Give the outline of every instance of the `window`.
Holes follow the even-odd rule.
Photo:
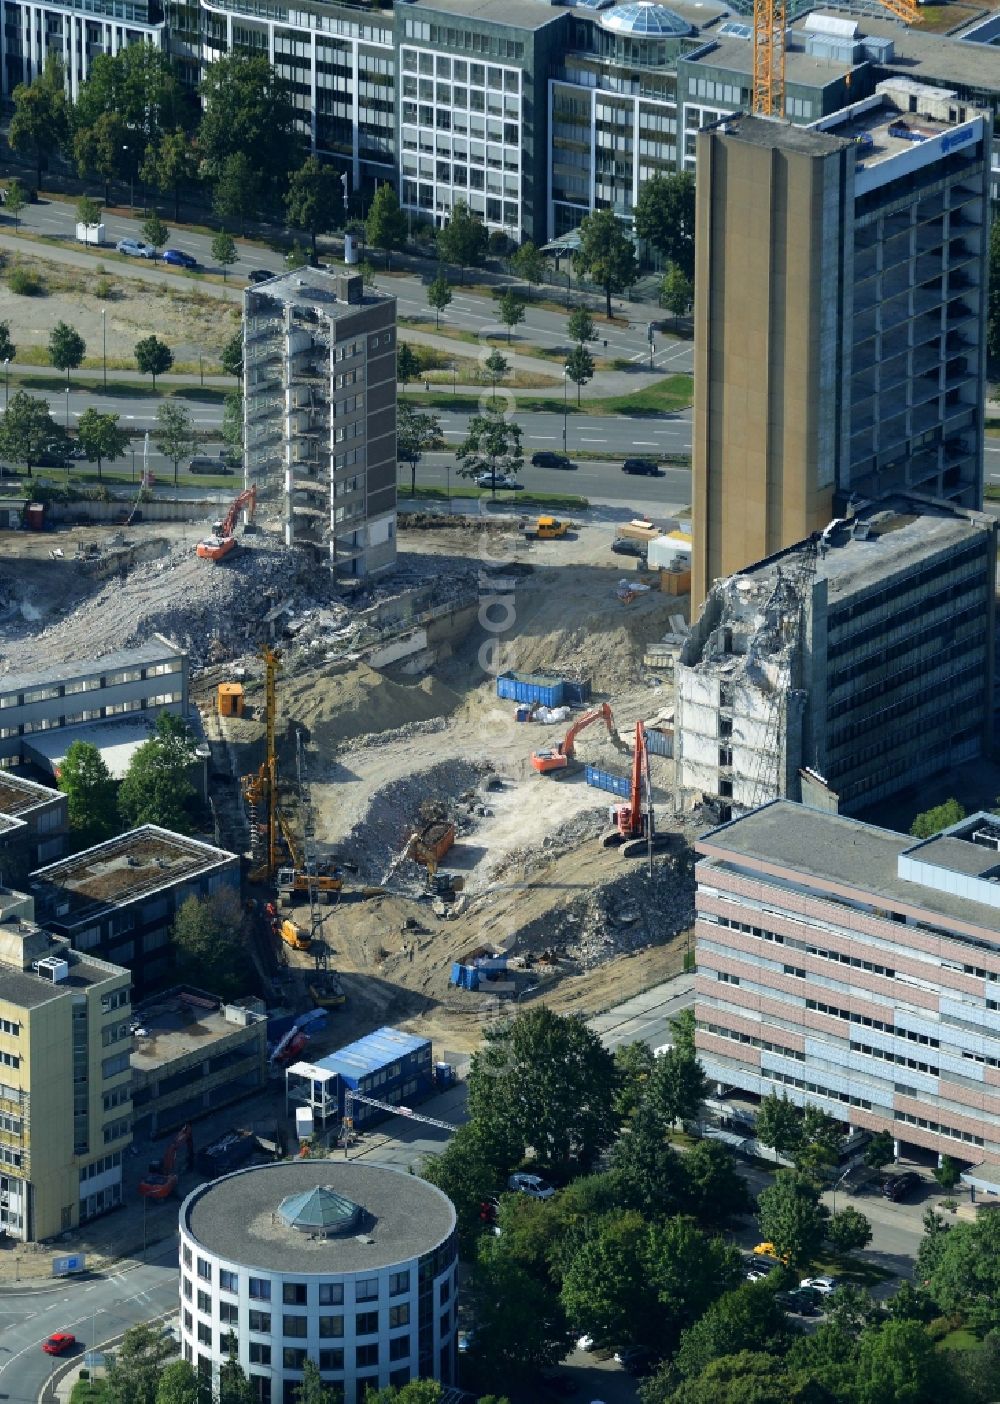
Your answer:
[[[249,1347],[249,1363],[268,1366],[271,1364],[271,1348],[268,1344],[257,1342],[250,1342]]]
[[[110,1012],[126,1005],[130,1002],[130,988],[123,987],[102,996],[101,1005],[103,1012]]]
[[[301,1347],[283,1347],[282,1358],[283,1368],[287,1370],[294,1370],[299,1371],[303,1370],[306,1357],[306,1350]]]
[[[126,1051],[103,1060],[102,1065],[102,1076],[105,1080],[122,1073],[130,1070],[130,1054]]]
[[[239,1311],[237,1303],[227,1302],[220,1302],[219,1313],[220,1324],[237,1327],[239,1323]]]
[[[377,1334],[378,1330],[378,1311],[357,1314],[356,1319],[356,1335],[364,1335]]]
[[[202,1280],[211,1281],[212,1274],[210,1262],[198,1256],[197,1263],[197,1274]]]
[[[0,1053],[0,1064],[16,1069],[20,1067],[20,1058],[17,1056],[4,1051]],[[129,1059],[127,1053],[125,1056],[125,1063],[128,1067]]]
[[[357,1279],[355,1285],[355,1302],[374,1301],[378,1299],[378,1278]]]
[[[322,1315],[318,1319],[318,1333],[321,1338],[342,1338],[344,1334],[344,1316]]]
[[[286,1338],[305,1339],[308,1333],[306,1316],[285,1314],[283,1318],[283,1333]]]
[[[183,1261],[185,1266],[191,1267],[193,1261],[191,1248],[186,1244],[183,1249]]]
[[[378,1343],[356,1346],[356,1367],[359,1368],[378,1365]]]
[[[186,1276],[182,1276],[182,1288],[183,1296],[188,1300],[192,1300],[192,1284],[190,1279]]]
[[[20,1025],[16,1022],[4,1018],[0,1018],[0,1032],[16,1038],[20,1033]]]
[[[251,1332],[266,1333],[270,1334],[271,1328],[271,1318],[270,1313],[252,1309],[249,1313],[249,1328]]]
[[[207,1315],[211,1315],[212,1303],[211,1296],[209,1293],[199,1290],[197,1294],[197,1307],[200,1312]]]
[[[104,1111],[109,1111],[129,1101],[131,1097],[131,1088],[129,1084],[123,1084],[110,1092],[103,1094],[102,1102]]]
[[[219,1286],[220,1290],[228,1293],[235,1294],[238,1292],[238,1276],[235,1272],[228,1270],[220,1269],[219,1276]]]
[[[392,1273],[389,1279],[389,1296],[395,1296],[409,1291],[410,1283],[410,1274],[408,1270]]]
[[[405,1326],[409,1324],[410,1316],[410,1310],[408,1302],[397,1306],[390,1307],[389,1312],[389,1325],[390,1329]]]
[[[271,1297],[271,1284],[269,1280],[252,1277],[249,1280],[249,1296],[251,1300],[270,1301]]]
[[[408,1358],[410,1354],[410,1338],[408,1334],[395,1337],[389,1339],[389,1360],[394,1361]]]
[[[282,1292],[282,1300],[285,1305],[306,1305],[307,1299],[307,1287],[305,1283],[297,1282],[284,1282]]]
[[[344,1348],[324,1348],[319,1351],[319,1367],[321,1371],[338,1371],[344,1369]]]
[[[212,1343],[212,1334],[210,1326],[204,1323],[199,1322],[197,1329],[197,1338],[199,1343],[210,1347]]]

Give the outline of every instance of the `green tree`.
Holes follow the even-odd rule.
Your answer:
[[[740,1253],[720,1237],[713,1237],[701,1231],[691,1218],[678,1216],[650,1224],[647,1259],[650,1281],[655,1290],[661,1314],[659,1340],[669,1353],[677,1349],[682,1332],[696,1322],[720,1295],[737,1287],[746,1277]]]
[[[236,467],[242,463],[244,448],[244,396],[239,389],[226,394],[223,409],[222,436],[226,444],[226,458],[230,466]]]
[[[164,132],[155,143],[147,148],[140,173],[144,181],[163,195],[170,195],[173,200],[173,216],[176,223],[180,221],[180,203],[182,190],[198,181],[199,153],[189,135],[181,127],[172,131]]]
[[[508,330],[508,343],[511,341],[513,327],[523,322],[525,315],[525,305],[523,301],[513,290],[508,290],[499,298],[497,307],[499,319]]]
[[[487,1028],[482,1046],[474,1053],[468,1081],[468,1104],[472,1120],[500,1128],[502,1134],[524,1148],[531,1147],[540,1163],[555,1167],[573,1162],[587,1169],[612,1138],[611,1110],[615,1087],[614,1058],[580,1017],[562,1017],[542,1005]],[[463,471],[468,471],[471,459],[505,468],[520,460],[520,434],[516,425],[493,425],[484,415],[470,421],[470,435],[458,452]],[[507,434],[504,446],[492,436]]]
[[[120,786],[118,799],[120,815],[129,828],[151,823],[183,834],[191,831],[190,808],[196,794],[188,773],[196,757],[190,736],[185,732],[178,733],[168,713],[160,713],[153,736],[135,750]]]
[[[803,1109],[799,1121],[799,1142],[792,1154],[796,1168],[808,1172],[821,1173],[836,1165],[843,1139],[840,1123],[822,1109],[808,1103]]]
[[[443,446],[443,439],[439,417],[431,413],[416,410],[410,403],[400,401],[397,407],[397,458],[409,465],[411,474],[411,496],[415,495],[415,478],[417,467],[424,453]]]
[[[614,1052],[616,1079],[616,1091],[614,1105],[615,1113],[620,1122],[630,1120],[640,1104],[654,1066],[654,1054],[647,1043],[638,1041],[633,1043],[619,1045]]]
[[[676,1365],[681,1374],[688,1378],[700,1375],[713,1360],[745,1351],[762,1352],[769,1350],[780,1351],[790,1338],[786,1315],[775,1300],[774,1292],[767,1282],[746,1282],[721,1296],[709,1306],[705,1314],[684,1331],[676,1358]]]
[[[671,1040],[678,1053],[691,1058],[696,1058],[695,1029],[695,1015],[693,1006],[681,1011],[669,1020],[669,1025],[671,1033]]]
[[[795,1171],[778,1171],[771,1186],[761,1191],[758,1197],[758,1221],[763,1239],[773,1243],[778,1257],[786,1257],[795,1265],[807,1263],[819,1253],[826,1235],[829,1212],[820,1202],[819,1191],[810,1178]]]
[[[580,306],[573,309],[567,319],[567,332],[571,339],[577,343],[582,344],[594,339],[596,332],[595,323],[587,307]]]
[[[895,1157],[893,1136],[888,1132],[883,1130],[873,1134],[871,1139],[864,1150],[862,1158],[864,1165],[872,1169],[877,1170],[894,1161]]]
[[[502,1125],[472,1123],[459,1127],[442,1152],[424,1160],[421,1172],[423,1177],[443,1191],[455,1205],[459,1235],[465,1257],[483,1228],[483,1205],[487,1197],[504,1189],[510,1173],[521,1157],[523,1149]]]
[[[659,1315],[656,1299],[649,1280],[648,1263],[648,1226],[640,1213],[633,1211],[618,1211],[604,1216],[595,1223],[566,1268],[560,1295],[567,1319],[575,1330],[591,1335],[596,1346],[611,1349],[647,1341]]]
[[[856,1284],[848,1282],[839,1284],[826,1298],[824,1304],[826,1319],[856,1336],[863,1328],[882,1319],[882,1306],[874,1301],[869,1292]]]
[[[208,898],[188,897],[177,911],[171,930],[178,977],[225,998],[235,998],[248,993],[248,983],[253,977],[245,956],[246,944],[242,910],[237,896],[232,888],[223,888]]]
[[[956,798],[950,798],[943,803],[917,815],[910,829],[910,835],[920,839],[930,838],[942,830],[956,824],[966,817],[966,810]]]
[[[607,318],[612,319],[612,295],[621,293],[635,282],[638,272],[634,246],[629,235],[612,210],[596,210],[582,219],[579,230],[580,244],[573,257],[578,273],[591,278],[605,293]]]
[[[52,418],[47,400],[19,391],[12,395],[0,421],[0,455],[18,463],[24,463],[30,477],[33,464],[37,463],[47,444],[60,437],[61,431]]]
[[[173,364],[173,355],[168,346],[153,334],[141,339],[135,344],[134,353],[137,367],[141,374],[151,374],[154,391],[157,375],[167,373]]]
[[[640,189],[634,212],[636,234],[641,238],[647,239],[668,262],[677,265],[688,280],[694,276],[695,183],[693,173],[683,172],[657,176],[645,182]]]
[[[384,252],[387,272],[390,267],[392,252],[402,249],[405,245],[407,234],[407,219],[400,207],[398,197],[392,186],[387,182],[378,186],[372,198],[365,224],[365,234],[367,243]]]
[[[541,283],[544,279],[546,268],[546,262],[544,256],[531,241],[526,241],[513,255],[511,262],[514,272],[528,284],[528,295],[530,300],[532,287]]]
[[[678,1121],[691,1122],[696,1120],[701,1105],[707,1095],[708,1085],[704,1072],[695,1057],[675,1045],[656,1059],[647,1087],[642,1110],[642,1115],[655,1117],[666,1130]]]
[[[687,1207],[688,1197],[687,1166],[665,1138],[662,1127],[655,1119],[647,1117],[640,1110],[631,1128],[620,1135],[612,1148],[611,1167],[620,1202],[624,1206],[638,1210],[647,1218],[676,1213]]]
[[[65,93],[65,74],[61,59],[51,50],[45,61],[43,71],[29,83],[19,83],[12,92],[13,112],[7,129],[10,148],[34,160],[37,186],[41,186],[43,173],[50,155],[64,146],[69,134],[69,110]]]
[[[660,304],[673,315],[675,327],[679,319],[687,314],[691,307],[693,296],[693,287],[690,279],[677,263],[669,263],[660,283],[659,298]]]
[[[140,232],[143,238],[154,250],[154,255],[167,244],[170,231],[158,214],[154,211],[144,220],[140,227]]]
[[[311,155],[291,177],[285,201],[289,223],[309,234],[311,241],[311,255],[313,264],[317,263],[317,236],[331,232],[341,224],[344,216],[343,189],[339,176],[332,167],[320,163],[317,157]]]
[[[16,357],[16,347],[11,338],[9,322],[4,320],[0,322],[0,364],[8,360],[13,361]]]
[[[85,125],[81,124],[79,110],[74,111],[74,130],[72,142],[73,158],[81,178],[95,177],[104,184],[104,204],[111,205],[110,183],[121,175],[127,155],[128,130],[117,112],[108,111],[100,112],[93,122]]]
[[[580,1176],[573,1180],[557,1195],[543,1202],[514,1192],[501,1195],[496,1223],[501,1232],[504,1253],[522,1267],[537,1280],[559,1291],[564,1272],[580,1244],[589,1234],[594,1223],[605,1214],[632,1207],[621,1202],[618,1185],[613,1174],[603,1173]]]
[[[306,266],[308,260],[298,241],[296,239],[285,256],[285,266],[287,270],[292,271],[300,269]]]
[[[119,832],[115,783],[98,748],[89,743],[77,740],[70,743],[59,771],[58,788],[67,795],[68,818],[75,848],[85,848],[111,837]]]
[[[223,230],[215,234],[212,239],[211,248],[212,257],[222,269],[225,283],[228,276],[228,268],[237,262],[238,256],[236,245],[231,235]],[[242,333],[239,334],[242,339]]]
[[[945,1357],[935,1349],[934,1342],[919,1323],[910,1321],[889,1321],[882,1325],[864,1330],[858,1342],[856,1386],[858,1404],[930,1404],[934,1401],[956,1398],[954,1374]]]
[[[101,207],[100,203],[88,196],[83,196],[76,202],[76,218],[78,222],[90,227],[97,225],[100,221]]]
[[[324,1382],[320,1373],[319,1367],[315,1361],[307,1359],[304,1364],[302,1381],[296,1392],[296,1404],[333,1404],[333,1392]]]
[[[521,427],[514,421],[508,419],[492,404],[487,406],[483,414],[474,416],[468,422],[466,438],[456,451],[458,476],[473,478],[485,473],[490,474],[493,484],[492,494],[495,498],[495,480],[498,474],[515,474],[523,464]]]
[[[788,1098],[784,1090],[780,1096],[775,1092],[768,1093],[761,1101],[756,1116],[756,1138],[761,1144],[774,1150],[776,1160],[779,1155],[789,1159],[799,1145],[801,1138],[801,1109]]]
[[[105,459],[111,460],[124,456],[130,445],[130,435],[119,427],[119,415],[100,412],[89,406],[80,416],[77,432],[80,443],[86,453],[89,462],[96,462],[98,467],[98,480],[102,479],[102,466]]]
[[[261,202],[261,179],[259,171],[251,157],[243,152],[234,152],[224,159],[214,180],[213,199],[213,209],[220,219],[236,219],[241,237],[244,233],[247,220],[259,215]]]
[[[839,1213],[832,1215],[826,1226],[826,1240],[829,1247],[838,1254],[846,1254],[865,1248],[872,1240],[872,1228],[869,1220],[864,1214],[852,1207],[848,1207]]]
[[[104,119],[111,119],[121,136],[118,149],[122,175],[138,177],[149,149],[159,141],[163,134],[184,125],[191,113],[189,101],[170,55],[152,44],[125,45],[117,54],[98,54],[91,60],[87,80],[81,85],[73,111],[73,124],[76,132],[97,126]]]
[[[402,341],[398,341],[397,348],[397,381],[404,386],[419,376],[420,372],[420,364],[416,353],[410,344]]]
[[[715,1141],[698,1141],[683,1157],[685,1210],[703,1227],[720,1230],[729,1228],[733,1221],[751,1213],[753,1209],[753,1200],[747,1181],[739,1171],[734,1156],[727,1146]]]
[[[952,1190],[959,1183],[961,1175],[961,1168],[951,1156],[943,1155],[938,1166],[932,1172],[937,1183],[946,1191]]]
[[[163,1367],[173,1354],[174,1348],[171,1342],[158,1328],[146,1323],[140,1323],[126,1330],[120,1344],[110,1358],[107,1370],[105,1386],[108,1404],[157,1404],[157,1392]]]
[[[66,384],[68,389],[70,382],[69,376],[70,371],[79,367],[83,360],[86,350],[86,343],[80,334],[72,327],[60,320],[55,324],[50,333],[48,343],[48,353],[50,364],[59,369],[66,371]]]
[[[856,1404],[856,1363],[858,1347],[856,1333],[846,1328],[840,1320],[822,1320],[815,1331],[801,1337],[793,1343],[787,1357],[790,1367],[813,1381],[820,1391],[815,1397],[819,1401],[835,1400],[838,1404]]]
[[[183,1360],[175,1360],[165,1365],[160,1375],[155,1398],[155,1404],[202,1404],[202,1390],[192,1365]]]
[[[217,1404],[255,1404],[258,1397],[255,1389],[251,1385],[238,1359],[238,1341],[232,1328],[226,1338],[227,1359],[220,1365],[217,1399]]]
[[[565,370],[568,377],[577,387],[578,400],[580,406],[582,386],[590,381],[593,377],[595,369],[594,360],[584,344],[580,343],[573,346],[568,354],[565,365]]]
[[[243,332],[241,326],[224,345],[220,358],[222,369],[226,373],[242,381],[244,369],[244,359]]]
[[[217,182],[229,166],[229,180],[237,169],[247,170],[247,165],[231,165],[233,157],[241,157],[248,164],[253,186],[251,205],[262,198],[274,205],[285,188],[288,172],[301,164],[302,140],[296,128],[296,117],[290,85],[278,75],[265,56],[235,50],[209,64],[199,90],[204,104],[197,141],[210,176]]]
[[[932,1296],[945,1313],[964,1311],[976,1322],[991,1328],[995,1325],[1000,1301],[1000,1217],[986,1213],[972,1222],[960,1222],[946,1228],[933,1215],[936,1225],[924,1238],[918,1255],[915,1276],[918,1281],[926,1280]]]
[[[437,329],[440,325],[440,315],[450,304],[453,298],[448,279],[443,268],[439,268],[436,276],[427,289],[427,300],[429,305],[435,312]]]
[[[556,1364],[566,1353],[571,1339],[560,1298],[505,1254],[502,1240],[487,1236],[480,1240],[475,1282],[477,1332],[476,1339],[476,1365],[483,1380],[523,1384],[533,1379],[542,1368]]]
[[[496,398],[496,384],[508,375],[510,370],[510,364],[498,349],[494,349],[485,359],[482,363],[480,375],[492,384],[492,399]]]
[[[1000,221],[994,220],[991,229],[988,259],[987,341],[987,350],[991,365],[995,367],[1000,361]]]
[[[481,266],[485,258],[488,242],[488,231],[477,215],[472,212],[466,202],[459,200],[453,207],[448,224],[437,232],[437,249],[440,258],[458,266],[460,270],[460,280],[464,285],[464,275],[467,268]]]
[[[197,446],[197,439],[189,412],[181,405],[165,402],[158,407],[157,413],[155,441],[157,448],[173,463],[175,488],[178,480],[179,462],[194,453]]]
[[[6,198],[4,206],[8,213],[15,218],[15,229],[18,229],[19,216],[27,202],[27,196],[23,186],[17,178],[13,178],[9,182],[6,189]]]
[[[684,1381],[677,1389],[658,1387],[656,1377],[640,1388],[640,1397],[644,1404],[830,1404],[826,1397],[812,1392],[809,1382],[796,1376],[778,1356],[769,1353],[746,1351],[712,1360],[700,1376]]]

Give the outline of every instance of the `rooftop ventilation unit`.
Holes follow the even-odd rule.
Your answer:
[[[56,957],[46,957],[32,964],[32,970],[42,978],[51,981],[54,985],[68,980],[69,968],[68,962],[64,959]]]

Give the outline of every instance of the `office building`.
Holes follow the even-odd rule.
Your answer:
[[[267,1022],[264,1004],[253,997],[227,1003],[206,992],[182,985],[167,990],[134,1007],[135,1043],[132,1058],[133,1135],[150,1141],[226,1104],[251,1095],[265,1086],[267,1078]]]
[[[168,45],[168,29],[161,0],[130,0],[126,6],[113,0],[92,0],[85,8],[59,0],[44,0],[41,4],[27,0],[3,0],[0,30],[0,69],[4,95],[9,95],[20,82],[29,82],[43,70],[48,55],[58,55],[64,66],[68,93],[75,102],[81,84],[88,78],[94,57],[103,53],[113,55],[134,43],[147,43],[161,49]]]
[[[391,568],[396,556],[396,300],[392,296],[364,287],[362,278],[303,269],[248,288],[244,294],[245,386],[245,482],[280,498],[285,544],[302,547],[335,572],[360,577]]]
[[[35,871],[30,878],[39,921],[52,932],[69,940],[77,952],[98,954],[128,968],[140,993],[162,981],[172,968],[171,929],[176,912],[188,896],[208,897],[227,887],[239,893],[240,857],[154,825],[145,825]]]
[[[725,818],[783,796],[852,812],[960,763],[992,751],[994,703],[996,523],[992,515],[900,495],[862,505],[852,517],[714,584],[675,666],[675,731],[676,785],[686,804],[709,801]]]
[[[797,1104],[813,1103],[854,1128],[889,1131],[901,1147],[918,1147],[976,1164],[1000,1159],[1000,824],[992,814],[977,814],[925,842],[786,801],[777,801],[705,834],[696,844],[696,1045],[705,1070],[714,1082],[759,1096],[785,1092]]]
[[[68,798],[62,792],[37,783],[7,770],[0,770],[0,874],[5,885],[23,887],[31,870],[63,856],[68,830]]]
[[[60,1234],[122,1203],[122,1158],[131,1142],[130,1099],[130,978],[127,969],[79,953],[35,924],[32,897],[0,888],[0,1229],[12,1238],[31,1243]]]
[[[315,1362],[325,1383],[341,1388],[344,1404],[359,1404],[369,1390],[403,1385],[420,1376],[455,1385],[458,1267],[455,1209],[444,1194],[419,1177],[370,1163],[305,1160],[252,1168],[222,1177],[188,1195],[180,1210],[182,1350],[204,1381],[217,1380],[219,1368],[228,1357],[227,1340],[235,1333],[241,1363],[261,1404],[296,1404],[306,1359]]]
[[[975,508],[982,502],[986,263],[988,235],[989,123],[950,93],[896,78],[879,84],[875,95],[807,128],[752,116],[735,116],[698,135],[693,465],[694,547],[692,598],[703,599],[714,581],[823,527],[851,498],[907,488]]]

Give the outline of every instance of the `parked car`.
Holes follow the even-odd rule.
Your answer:
[[[250,283],[257,284],[268,280],[276,276],[275,272],[270,270],[258,269],[251,269],[247,276]]]
[[[746,1268],[746,1280],[752,1282],[766,1279],[770,1275],[771,1268],[761,1264],[757,1263]]]
[[[197,269],[199,265],[198,261],[192,256],[178,249],[168,248],[163,251],[161,258],[163,263],[187,269]]]
[[[799,1290],[787,1292],[776,1293],[774,1300],[787,1311],[804,1316],[814,1316],[818,1314],[818,1309],[811,1293]]]
[[[799,1289],[809,1289],[823,1296],[829,1295],[836,1289],[838,1282],[836,1278],[828,1275],[820,1275],[800,1280]]]
[[[499,489],[520,490],[523,485],[505,473],[497,473],[494,478],[490,473],[482,473],[476,479],[476,485],[482,488],[490,488],[495,487]]]
[[[893,1202],[899,1202],[914,1192],[921,1184],[921,1177],[911,1170],[897,1175],[888,1177],[883,1181],[882,1190],[883,1196]]]
[[[66,1332],[58,1332],[51,1335],[44,1340],[41,1347],[43,1352],[49,1355],[57,1356],[65,1354],[77,1345],[77,1339],[74,1334]]]
[[[781,1262],[787,1266],[788,1262],[787,1257],[783,1258],[779,1256],[773,1243],[769,1241],[764,1241],[753,1246],[752,1253],[757,1256],[764,1258],[769,1258],[777,1262]]]
[[[87,451],[78,443],[75,442],[68,448],[66,456],[71,460],[76,461],[83,461],[87,459]]]
[[[641,1346],[632,1346],[615,1352],[614,1359],[626,1373],[638,1376],[650,1373],[655,1363],[652,1353],[648,1348]]]
[[[225,475],[232,474],[234,470],[221,452],[215,457],[208,455],[197,455],[191,458],[189,469],[192,474],[216,474]]]
[[[563,469],[575,469],[576,465],[564,454],[552,451],[538,451],[532,455],[531,462],[533,466]]]
[[[538,1175],[522,1172],[514,1172],[509,1178],[508,1185],[509,1189],[535,1199],[544,1200],[551,1198],[555,1193],[554,1187]]]
[[[642,458],[627,458],[622,464],[622,471],[629,474],[633,474],[653,476],[658,476],[661,471],[658,464],[654,460]]]
[[[34,462],[37,467],[61,468],[67,466],[71,456],[70,450],[71,446],[68,440],[53,440],[43,446],[40,455]]]
[[[147,259],[155,259],[155,250],[149,245],[141,241],[127,238],[122,238],[115,246],[116,251],[123,255]]]
[[[613,542],[611,547],[612,553],[645,559],[647,555],[647,543],[629,538],[616,538]]]

